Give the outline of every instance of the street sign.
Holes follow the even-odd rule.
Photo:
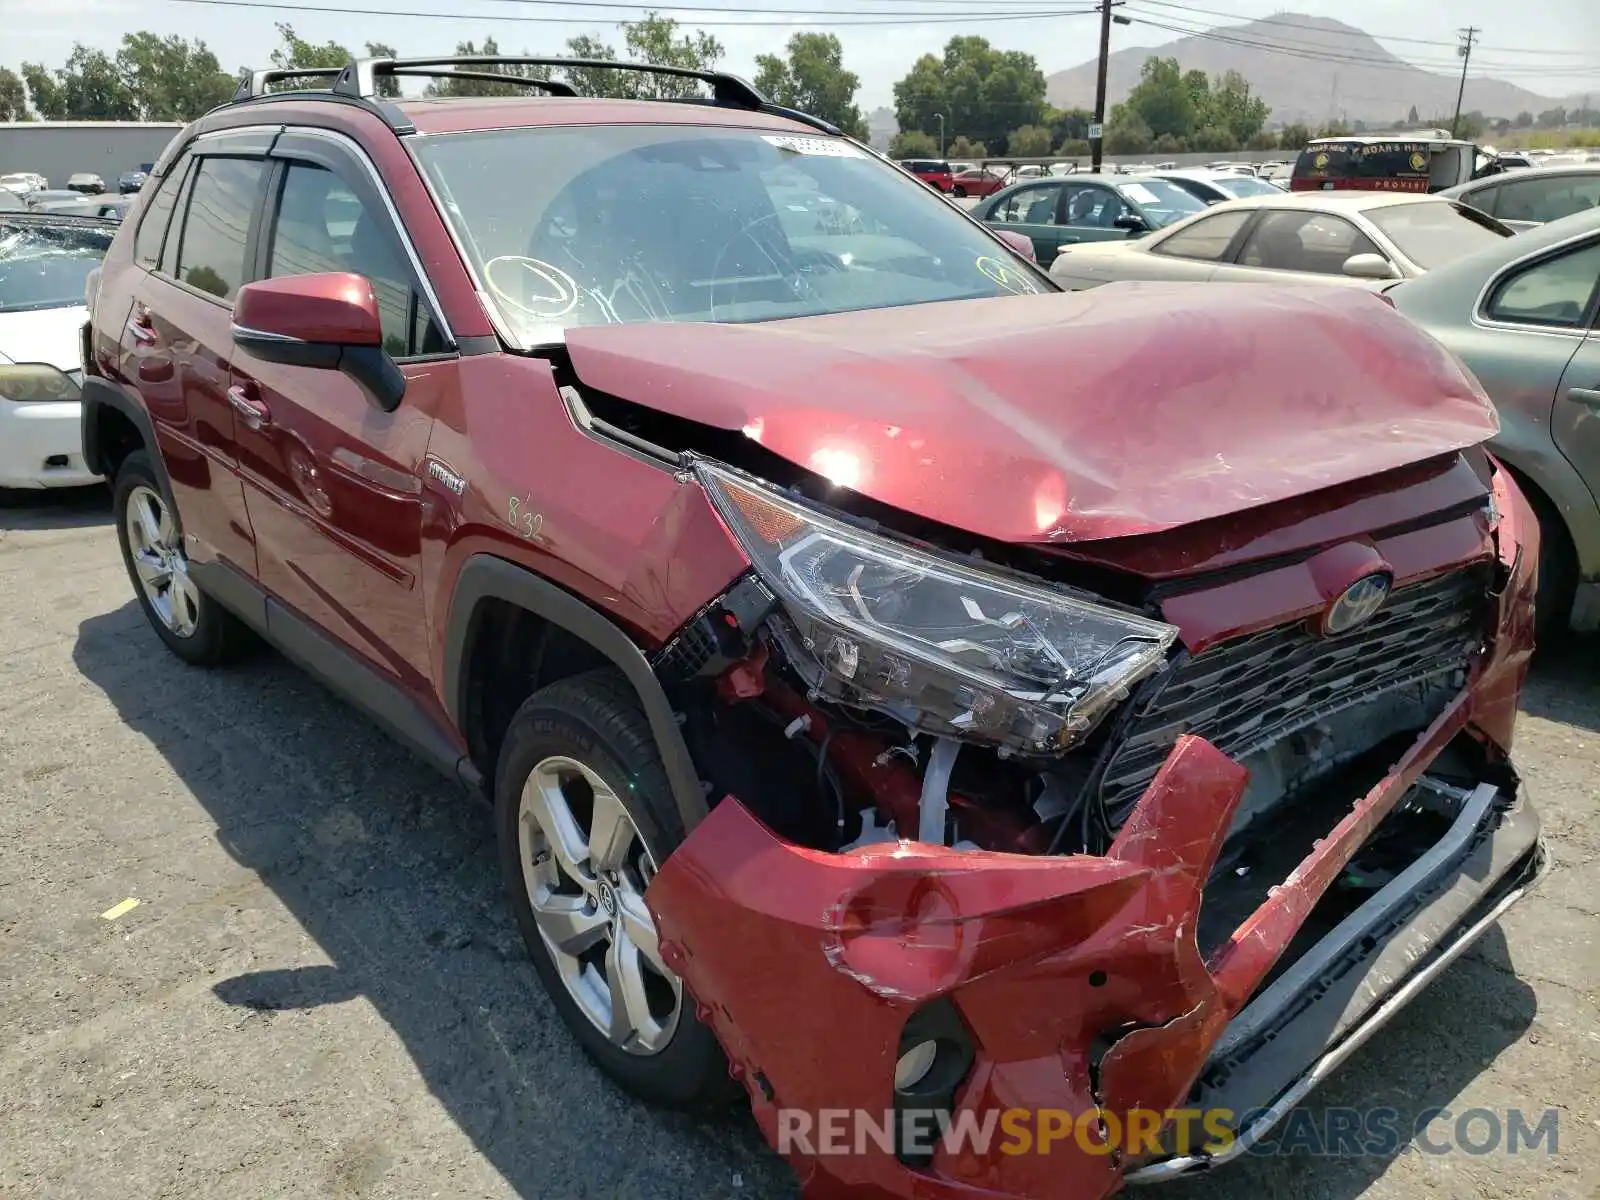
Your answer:
[[[1097,140],[1103,138],[1103,125],[1100,123],[1089,123],[1087,136],[1089,140]]]

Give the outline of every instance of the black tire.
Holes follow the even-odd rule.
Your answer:
[[[961,185],[958,185],[952,188],[952,195],[958,198],[965,198],[967,194],[965,187]]]
[[[1570,629],[1570,619],[1579,577],[1576,553],[1565,525],[1554,506],[1543,493],[1519,475],[1517,481],[1537,519],[1540,531],[1540,553],[1538,587],[1536,603],[1536,642],[1541,647],[1554,645],[1564,640]]]
[[[252,643],[248,629],[230,612],[196,588],[195,619],[192,632],[185,635],[174,632],[158,614],[150,599],[135,567],[128,525],[130,497],[141,487],[161,496],[161,490],[147,453],[140,450],[127,455],[117,473],[113,489],[113,514],[123,560],[137,599],[151,626],[170,651],[185,662],[198,666],[216,666],[234,659]],[[177,529],[181,530],[181,519],[174,510],[170,516]]]
[[[724,1103],[737,1094],[724,1055],[713,1033],[696,1018],[694,1001],[685,986],[675,1029],[668,1044],[651,1055],[633,1054],[613,1044],[579,1008],[562,981],[554,957],[538,931],[520,860],[518,815],[521,793],[536,764],[557,755],[581,762],[612,787],[656,864],[663,863],[685,835],[655,740],[632,687],[618,670],[603,668],[554,683],[529,697],[514,715],[500,752],[495,781],[495,824],[506,894],[535,968],[558,1013],[587,1054],[620,1085],[643,1100],[675,1108],[698,1108]]]

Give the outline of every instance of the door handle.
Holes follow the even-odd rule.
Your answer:
[[[1600,410],[1600,390],[1574,387],[1568,390],[1567,395],[1568,399],[1578,403],[1583,404],[1592,409]]]
[[[228,390],[228,398],[231,405],[247,427],[254,431],[259,431],[271,425],[270,411],[264,402],[252,395],[250,389],[242,385],[233,385]]]
[[[135,310],[126,324],[126,330],[135,341],[146,345],[154,343],[157,339],[157,335],[153,327],[152,320],[148,311],[141,308]]]

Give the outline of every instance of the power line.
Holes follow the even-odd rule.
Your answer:
[[[973,11],[965,13],[926,13],[897,10],[867,19],[852,19],[860,14],[823,10],[741,9],[651,4],[646,1],[638,4],[614,3],[605,7],[635,11],[640,18],[653,11],[697,13],[711,11],[758,16],[787,13],[791,20],[687,20],[681,23],[701,27],[743,27],[821,25],[837,28],[955,23],[972,24],[1000,21],[1056,20],[1060,17],[1093,13],[1094,8],[1017,12]],[[452,21],[472,20],[502,23],[583,24],[582,16],[540,16],[517,14],[440,12],[375,8],[334,7],[329,5],[279,3],[275,0],[168,0],[168,2],[213,7],[343,15],[366,15]],[[581,4],[597,6],[601,0],[577,0]]]
[[[1231,27],[1170,23],[1180,19],[1136,11],[1140,23],[1188,37],[1310,61],[1327,62],[1395,72],[1421,71],[1440,74],[1447,68],[1454,69],[1454,63],[1428,59],[1413,60],[1390,57],[1379,58],[1352,50],[1346,51],[1310,43],[1268,39],[1230,31]],[[1600,67],[1566,65],[1559,68],[1526,64],[1488,64],[1480,61],[1480,66],[1489,67],[1504,75],[1528,74],[1540,77],[1584,77],[1600,73]],[[1158,0],[1138,0],[1142,4]]]
[[[1330,36],[1357,37],[1404,43],[1444,47],[1454,49],[1459,44],[1454,41],[1422,38],[1352,29],[1346,30],[1319,30],[1300,22],[1287,20],[1277,17],[1255,18],[1232,12],[1211,9],[1171,0],[1144,0],[1144,2],[1163,8],[1227,18],[1233,21],[1298,29],[1304,32],[1320,32]],[[1532,54],[1556,57],[1584,57],[1589,52],[1579,51],[1505,47],[1492,47],[1497,53]]]
[[[1459,53],[1462,60],[1460,80],[1456,104],[1451,126],[1451,137],[1457,135],[1464,92],[1474,39],[1480,31],[1477,27],[1469,26],[1461,30],[1461,42]]]

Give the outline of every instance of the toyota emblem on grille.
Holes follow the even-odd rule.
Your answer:
[[[1379,611],[1388,597],[1391,587],[1389,577],[1381,573],[1373,573],[1356,580],[1329,606],[1322,623],[1324,634],[1335,635],[1345,633],[1363,624]]]

